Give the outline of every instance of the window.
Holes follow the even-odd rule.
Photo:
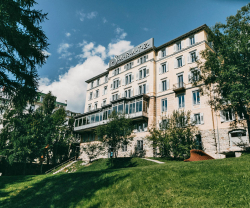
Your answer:
[[[145,67],[144,69],[139,70],[139,79],[142,79],[147,76],[147,72]]]
[[[178,69],[180,67],[182,67],[182,57],[178,57],[177,60],[177,65]]]
[[[193,105],[199,105],[200,103],[200,95],[199,91],[194,91],[193,94]]]
[[[194,120],[195,124],[201,124],[201,122],[200,113],[196,114],[194,114]]]
[[[119,87],[119,79],[115,80],[113,82],[113,89],[115,89]]]
[[[105,78],[105,82],[108,82],[108,75],[106,75]]]
[[[144,56],[139,59],[140,60],[140,64],[141,64],[145,63],[147,59],[147,55]]]
[[[93,97],[93,92],[90,92],[90,101]]]
[[[107,86],[105,86],[104,89],[104,95],[108,94],[107,93]]]
[[[129,110],[129,112],[130,114],[135,113],[135,101],[134,103],[130,103]]]
[[[221,122],[228,121],[232,121],[236,118],[235,117],[233,110],[223,110],[225,111],[221,111]]]
[[[143,140],[137,140],[137,150],[143,150]]]
[[[123,104],[119,105],[118,106],[118,113],[123,113]]]
[[[161,106],[162,112],[167,112],[167,99],[163,99],[162,102],[162,108]]]
[[[180,108],[184,108],[185,106],[185,101],[184,94],[180,94],[182,95],[178,95],[178,107]]]
[[[183,74],[179,75],[178,75],[177,79],[178,77],[178,87],[181,88],[184,86],[183,79]]]
[[[189,83],[191,83],[199,81],[200,73],[201,72],[197,69],[195,69],[190,72],[189,73],[188,77]]]
[[[126,152],[127,150],[127,144],[122,144],[122,152]]]
[[[131,96],[131,89],[127,90],[126,90],[124,94],[124,95],[126,98],[130,98]]]
[[[100,79],[98,77],[97,81],[97,85],[98,87],[100,83]]]
[[[191,63],[195,62],[196,60],[196,52],[194,51],[192,52],[190,52],[190,59]]]
[[[132,74],[128,74],[130,75],[126,75],[125,78],[125,85],[127,85],[131,83],[132,81]]]
[[[118,99],[118,94],[114,94],[113,96],[112,94],[112,100],[114,101]]]
[[[168,125],[168,120],[167,119],[163,119],[159,124],[160,129],[162,130],[166,130]]]
[[[190,46],[194,44],[195,44],[195,40],[194,36],[192,36],[189,38],[190,42]]]
[[[114,70],[114,76],[119,74],[119,70],[120,72],[119,68],[118,68]]]
[[[94,82],[91,82],[91,88],[93,88],[94,84]]]
[[[140,85],[139,88],[139,95],[142,94],[146,94],[146,84],[142,84],[144,85]]]
[[[162,57],[165,57],[166,55],[166,49],[162,49],[164,50],[161,50],[162,54]]]
[[[96,98],[99,97],[99,90],[96,90]]]
[[[180,51],[182,49],[181,44],[181,42],[180,42],[178,43],[177,44],[177,51]]]
[[[142,110],[142,101],[138,101],[137,103],[136,101],[136,112],[141,112]]]
[[[162,69],[162,73],[165,73],[166,71],[166,63],[164,63],[161,65]]]
[[[88,111],[91,111],[91,104],[89,104],[88,107]]]
[[[162,81],[162,91],[166,91],[167,89],[167,80],[163,80],[165,81]]]
[[[125,69],[128,70],[132,68],[133,64],[133,62],[131,62],[125,65]]]
[[[199,134],[197,135],[196,136],[196,149],[201,150],[203,150],[202,146],[202,142],[201,135]]]
[[[103,106],[107,105],[106,104],[106,99],[104,99],[103,102]]]
[[[94,109],[96,110],[98,105],[97,101],[94,105]]]

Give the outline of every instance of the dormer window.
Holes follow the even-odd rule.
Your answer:
[[[100,83],[100,79],[97,79],[97,85],[98,87]]]
[[[94,84],[94,82],[91,82],[91,88],[93,88]]]

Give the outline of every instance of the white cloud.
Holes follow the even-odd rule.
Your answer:
[[[132,46],[130,41],[122,40],[116,43],[110,43],[108,46],[108,56],[120,55],[120,54],[125,52],[130,49],[134,47],[133,44]]]
[[[92,56],[87,59],[82,63],[70,68],[68,72],[60,76],[58,81],[55,81],[50,84],[48,79],[46,78],[41,79],[39,83],[39,90],[45,93],[52,91],[53,95],[57,96],[57,101],[62,102],[66,100],[68,105],[66,109],[78,112],[83,112],[84,110],[85,101],[87,85],[85,81],[105,71],[106,68],[108,67],[100,57],[96,56]]]
[[[80,21],[84,21],[85,18],[90,19],[92,19],[96,17],[98,13],[95,11],[89,13],[85,13],[82,11],[77,11],[77,15],[79,16],[80,20]]]
[[[61,54],[62,55],[58,58],[66,58],[70,56],[71,55],[73,54],[68,51],[68,50],[71,46],[72,48],[72,45],[67,43],[61,43],[58,48],[57,51],[60,55]]]
[[[87,16],[88,19],[92,19],[97,16],[98,13],[96,12],[90,12],[92,13],[88,13]]]
[[[69,37],[71,36],[71,33],[65,33],[66,36]]]
[[[51,53],[47,52],[49,51],[43,50],[42,53],[46,56],[51,56]]]
[[[108,65],[104,62],[108,56],[118,55],[132,48],[131,42],[129,41],[122,40],[114,43],[110,43],[106,49],[104,46],[100,45],[95,46],[96,43],[84,41],[76,46],[82,46],[82,54],[77,57],[84,58],[83,62],[72,67],[65,73],[59,76],[58,80],[52,81],[47,78],[40,79],[39,84],[39,90],[45,93],[52,91],[53,95],[57,96],[57,101],[62,102],[66,100],[68,105],[66,109],[70,110],[83,113],[84,111],[85,102],[87,85],[85,81],[101,73],[105,72],[108,67]],[[58,48],[58,52],[61,53],[66,52],[70,45],[65,44]]]
[[[125,30],[123,29],[122,29],[118,27],[115,29],[115,33],[117,34],[117,39],[119,40],[124,39],[127,35],[127,33],[123,31]]]
[[[106,24],[107,20],[104,16],[103,21],[104,24],[105,22]]]
[[[149,31],[149,29],[145,27],[141,29],[145,30],[143,31]]]

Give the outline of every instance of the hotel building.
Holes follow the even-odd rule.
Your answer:
[[[237,144],[243,141],[247,145],[249,144],[248,135],[245,124],[234,129],[230,128],[230,122],[234,120],[235,116],[233,112],[222,112],[216,111],[209,106],[207,102],[212,97],[202,96],[199,91],[199,87],[194,87],[192,82],[196,80],[199,73],[197,66],[196,59],[201,60],[200,52],[206,48],[212,49],[207,40],[207,32],[209,29],[205,24],[195,29],[159,46],[155,48],[153,37],[132,49],[120,55],[116,56],[109,61],[109,67],[102,73],[86,81],[88,85],[87,89],[85,107],[85,113],[76,116],[74,131],[81,136],[81,147],[88,142],[99,141],[94,132],[95,128],[100,125],[104,125],[108,120],[109,114],[114,110],[118,112],[124,113],[134,121],[135,127],[133,132],[135,136],[131,144],[122,146],[118,152],[118,157],[128,157],[136,153],[136,151],[143,151],[146,157],[152,157],[154,153],[152,145],[146,138],[149,135],[148,128],[154,127],[159,128],[162,121],[175,110],[191,111],[191,120],[195,121],[200,133],[197,136],[197,141],[205,152],[215,158],[223,158],[232,153],[243,150]],[[79,158],[87,159],[83,152]],[[108,153],[102,157],[109,157]]]

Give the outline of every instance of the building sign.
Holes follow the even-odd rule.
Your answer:
[[[152,38],[150,39],[128,51],[120,55],[115,56],[114,58],[109,61],[109,67],[112,67],[128,59],[145,51],[151,48],[153,48],[154,44],[154,39]]]

